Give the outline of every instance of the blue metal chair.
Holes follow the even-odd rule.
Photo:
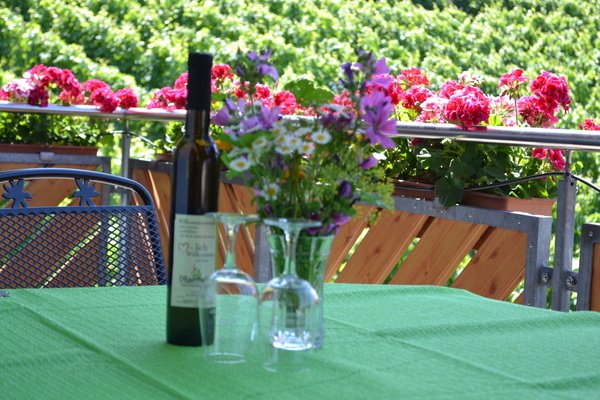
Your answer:
[[[35,168],[0,172],[0,192],[3,198],[0,210],[0,288],[41,288],[66,287],[123,286],[166,284],[166,275],[155,208],[149,192],[140,184],[130,179],[95,171],[58,168]],[[110,196],[99,196],[113,186],[128,191],[133,205],[112,205],[106,204]],[[50,204],[45,204],[43,200],[51,197]],[[97,183],[105,189],[96,188]]]

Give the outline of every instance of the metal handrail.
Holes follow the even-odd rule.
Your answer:
[[[539,147],[586,151],[600,151],[600,131],[587,131],[572,129],[479,126],[466,130],[452,124],[438,123],[397,122],[396,137],[431,139],[453,138],[459,141],[464,141],[532,147]],[[75,116],[97,117],[109,119],[154,121],[161,122],[183,122],[185,118],[185,110],[177,110],[169,111],[161,109],[131,108],[127,109],[118,109],[111,113],[100,112],[96,107],[80,105],[72,106],[64,106],[51,104],[47,107],[32,106],[25,104],[0,101],[0,112],[29,113]],[[299,120],[306,117],[289,117],[290,120]]]

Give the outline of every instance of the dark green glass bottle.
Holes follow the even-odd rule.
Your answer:
[[[198,346],[202,344],[200,330],[198,300],[203,280],[215,270],[217,246],[217,225],[213,218],[203,216],[208,212],[216,212],[218,208],[218,196],[220,173],[220,165],[218,151],[209,134],[211,97],[211,71],[213,58],[210,54],[190,53],[188,61],[188,81],[187,110],[185,134],[176,147],[173,161],[169,258],[169,271],[167,317],[167,342],[175,345]]]

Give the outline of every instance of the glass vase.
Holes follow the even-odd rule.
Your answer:
[[[298,237],[303,229],[320,226],[320,222],[305,220],[280,218],[262,220],[266,225],[278,228],[283,232],[281,245],[283,252],[283,272],[269,281],[263,289],[260,299],[259,313],[260,339],[265,359],[263,364],[266,369],[275,372],[300,372],[308,369],[308,355],[313,350],[318,331],[318,307],[320,299],[316,291],[308,281],[298,277],[296,269],[296,254]]]
[[[324,303],[323,298],[324,280],[330,252],[333,241],[335,237],[334,235],[316,237],[310,236],[301,236],[297,239],[296,250],[296,271],[299,277],[309,282],[315,289],[318,295],[321,300],[317,306],[317,321],[316,334],[314,348],[318,349],[322,347],[324,342],[326,328],[324,320]],[[285,263],[285,238],[283,234],[271,233],[267,235],[267,239],[270,251],[273,271],[273,276],[277,277],[283,274]]]

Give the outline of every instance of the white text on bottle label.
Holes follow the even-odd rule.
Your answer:
[[[171,294],[170,305],[176,307],[197,308],[201,289],[203,283],[215,269],[216,263],[217,239],[217,225],[213,218],[199,215],[176,214],[173,232],[174,237],[173,248],[173,271],[171,285]]]

